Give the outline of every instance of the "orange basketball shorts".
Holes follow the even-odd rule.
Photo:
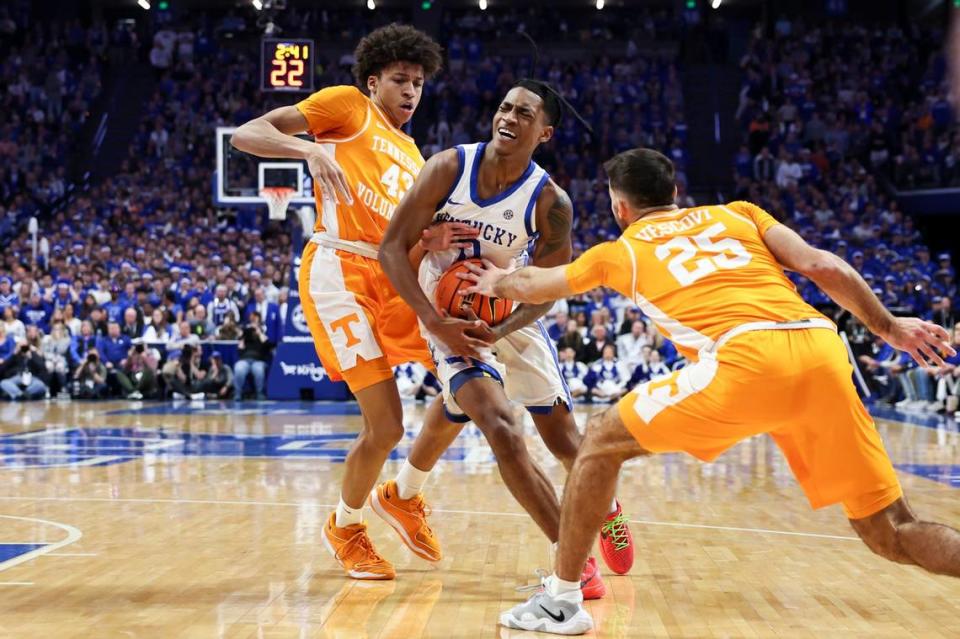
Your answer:
[[[327,374],[334,380],[344,380],[354,392],[393,378],[392,366],[408,362],[421,362],[429,368],[434,367],[426,344],[421,336],[416,315],[395,291],[377,260],[308,242],[303,254],[299,272],[299,290],[304,316],[313,337],[318,355]]]
[[[733,337],[715,352],[705,353],[698,362],[637,387],[620,401],[618,408],[622,421],[642,447],[653,453],[682,451],[709,462],[742,439],[768,432],[785,456],[813,509],[841,502],[848,518],[864,518],[882,509],[903,495],[898,480],[875,425],[855,392],[851,370],[842,341],[835,331],[821,328],[749,331]]]

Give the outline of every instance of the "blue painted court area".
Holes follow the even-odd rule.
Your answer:
[[[22,543],[16,544],[0,543],[0,564],[11,559],[15,558],[47,545],[42,543],[38,544]]]
[[[105,412],[106,415],[321,415],[360,415],[361,412],[356,402],[319,402],[251,401],[245,402],[176,401],[149,403],[139,406]]]
[[[870,405],[869,410],[872,416],[878,419],[888,420],[925,428],[945,430],[951,432],[960,432],[960,422],[950,417],[929,413],[909,413],[900,411],[890,407]],[[895,468],[903,472],[909,473],[950,486],[960,488],[960,465],[954,464],[918,464],[912,463],[898,464],[894,463]]]
[[[868,404],[868,409],[871,415],[876,418],[935,429],[942,428],[957,429],[957,422],[950,417],[945,417],[938,414],[930,413],[911,413],[900,411],[892,407]]]
[[[46,432],[38,431],[0,436],[0,470],[78,466],[108,466],[150,456],[152,460],[173,460],[186,457],[232,457],[324,460],[342,463],[357,433],[307,434],[226,434],[186,433],[168,429],[160,430],[129,428],[64,428]],[[494,460],[487,447],[481,446],[475,435],[463,434],[441,458],[450,461],[462,461],[468,458],[481,462]],[[406,459],[414,436],[410,433],[390,455],[391,460]]]
[[[960,465],[952,464],[946,465],[904,464],[895,464],[896,469],[906,472],[951,486],[960,488]]]

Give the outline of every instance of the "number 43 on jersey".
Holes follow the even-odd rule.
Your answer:
[[[381,181],[387,188],[387,193],[390,198],[395,198],[397,202],[402,199],[406,192],[411,188],[414,183],[414,176],[408,172],[401,169],[399,165],[393,163],[382,176]]]

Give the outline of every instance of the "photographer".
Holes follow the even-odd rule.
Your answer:
[[[87,350],[85,358],[74,371],[72,397],[76,399],[99,399],[105,396],[107,387],[107,369],[100,360],[99,354],[96,348],[91,348]]]
[[[85,360],[89,350],[96,350],[97,338],[93,325],[90,321],[85,320],[81,323],[79,334],[73,336],[71,340],[70,353],[70,360],[71,366],[78,366]]]
[[[234,380],[233,373],[229,366],[222,361],[222,356],[220,352],[215,351],[211,354],[209,367],[202,384],[202,389],[207,398],[220,400],[225,399],[233,392],[234,384]]]
[[[131,347],[121,368],[117,373],[117,381],[121,388],[124,395],[129,399],[135,399],[152,398],[156,394],[158,387],[156,372],[157,363],[151,352],[141,343]]]
[[[268,361],[271,355],[271,345],[264,333],[261,324],[261,316],[255,311],[250,314],[248,325],[244,329],[239,344],[239,357],[234,369],[235,392],[234,399],[240,401],[243,397],[244,387],[248,376],[252,374],[257,400],[265,400],[264,385]]]
[[[48,377],[45,363],[38,349],[28,343],[22,343],[17,346],[15,353],[4,365],[3,379],[0,383],[0,388],[11,400],[26,399],[36,399],[45,397],[49,391],[47,383]]]
[[[172,371],[165,369],[165,379],[168,388],[172,390],[174,399],[188,398],[192,400],[204,400],[203,383],[206,378],[206,373],[201,364],[201,348],[192,344],[185,344],[182,349],[176,366]]]

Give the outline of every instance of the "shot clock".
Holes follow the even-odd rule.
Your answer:
[[[263,39],[261,53],[261,90],[267,91],[313,92],[313,63],[315,52],[314,41],[310,39]]]

